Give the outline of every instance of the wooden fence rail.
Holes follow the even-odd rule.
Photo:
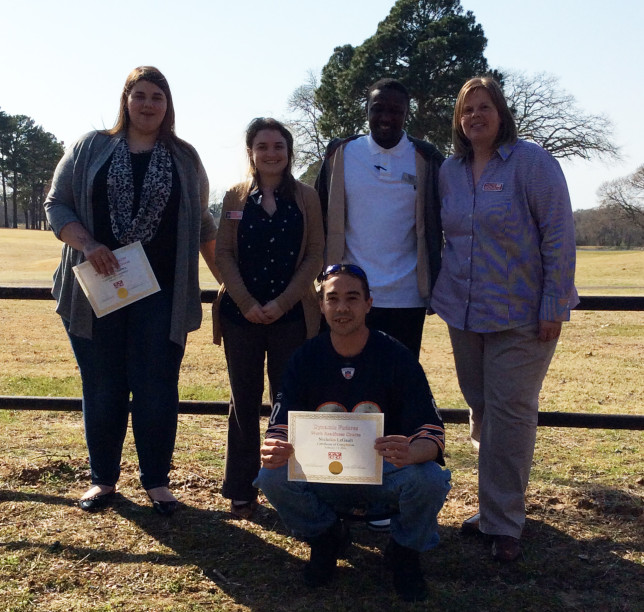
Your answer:
[[[608,414],[557,412],[539,412],[538,426],[602,429],[644,430],[644,415]],[[0,396],[0,409],[17,410],[79,411],[83,408],[79,398],[18,396]],[[582,296],[576,310],[615,311],[644,311],[644,297],[616,296]],[[52,299],[50,287],[15,287],[1,286],[0,291],[0,299],[33,300],[45,300]],[[187,414],[228,415],[228,402],[214,402],[181,400],[179,407],[179,413]],[[467,423],[469,412],[463,409],[440,409],[441,416],[446,423]],[[212,303],[216,296],[217,290],[203,290],[202,295],[202,303]],[[262,406],[262,413],[267,416],[270,412],[270,406]]]

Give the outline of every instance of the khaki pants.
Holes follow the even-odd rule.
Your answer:
[[[480,528],[483,533],[520,537],[525,521],[525,492],[527,487],[535,445],[538,414],[538,396],[558,341],[540,342],[537,336],[538,328],[537,323],[499,332],[479,333],[449,328],[460,388],[470,409],[470,427],[472,442],[479,451],[479,482]]]

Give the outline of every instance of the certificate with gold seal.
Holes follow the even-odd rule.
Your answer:
[[[119,268],[114,274],[107,276],[101,275],[95,271],[91,263],[87,261],[73,267],[74,274],[98,318],[159,291],[160,287],[141,244],[142,243],[138,241],[113,251],[119,263]]]
[[[362,413],[291,411],[288,415],[289,442],[294,446],[294,453],[288,460],[288,480],[345,484],[382,484],[383,459],[374,448],[375,440],[383,435],[384,425],[384,413]]]

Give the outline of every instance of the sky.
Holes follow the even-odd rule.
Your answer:
[[[0,109],[9,114],[26,114],[68,146],[85,132],[114,125],[124,80],[134,66],[149,64],[158,67],[169,80],[175,105],[177,134],[197,148],[208,173],[212,188],[222,191],[245,177],[244,128],[256,116],[287,117],[287,98],[307,77],[308,70],[318,74],[336,47],[348,43],[356,46],[375,33],[378,23],[387,16],[395,0],[184,0],[114,0],[99,2],[92,0],[0,0],[0,14],[3,25],[0,37]],[[596,190],[604,181],[628,175],[644,162],[644,122],[640,111],[633,117],[632,104],[644,101],[644,80],[640,75],[644,46],[641,25],[644,21],[644,1],[618,0],[612,4],[592,0],[460,0],[464,9],[473,12],[489,40],[485,54],[491,68],[555,75],[561,87],[574,96],[585,113],[606,114],[615,125],[614,139],[621,149],[621,162],[562,161],[574,209],[597,206]]]

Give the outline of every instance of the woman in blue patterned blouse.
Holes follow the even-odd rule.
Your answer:
[[[463,523],[463,532],[481,532],[493,536],[493,557],[501,561],[514,561],[520,554],[519,541],[525,521],[525,495],[535,444],[540,389],[557,343],[562,326],[579,300],[574,286],[575,242],[572,211],[565,178],[557,161],[537,144],[518,139],[516,126],[499,84],[490,77],[470,79],[460,91],[455,107],[452,130],[455,154],[441,166],[439,186],[445,242],[442,267],[430,305],[448,324],[460,388],[470,408],[471,440],[479,452],[479,513]]]

